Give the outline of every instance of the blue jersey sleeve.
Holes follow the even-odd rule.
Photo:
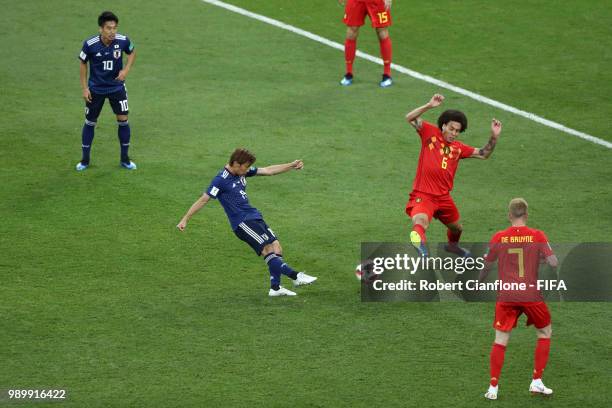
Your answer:
[[[256,175],[258,171],[258,168],[253,166],[248,170],[248,171],[245,176],[247,177],[251,177]]]
[[[219,194],[224,190],[225,184],[225,180],[218,176],[211,181],[211,182],[209,186],[206,190],[206,194],[208,194],[211,198],[216,199],[217,199]]]
[[[124,43],[123,52],[124,52],[129,55],[130,54],[133,52],[134,48],[134,44],[126,35],[126,40]]]
[[[89,57],[89,47],[87,43],[87,41],[84,41],[82,49],[78,57],[83,63],[86,63],[88,61]]]

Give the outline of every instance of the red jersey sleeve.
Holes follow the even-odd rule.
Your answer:
[[[464,144],[458,141],[455,142],[457,146],[461,151],[460,154],[460,159],[471,157],[474,152],[475,152],[477,148]]]
[[[546,258],[552,255],[554,255],[554,253],[548,241],[548,239],[546,235],[543,231],[538,230],[537,238],[537,242],[541,243],[540,248],[540,252],[543,257]]]
[[[499,233],[496,233],[492,238],[489,243],[487,251],[485,255],[484,256],[485,261],[490,262],[494,262],[498,259],[499,253]]]
[[[422,141],[425,141],[430,138],[437,135],[439,131],[437,127],[437,126],[434,125],[426,121],[422,121],[421,125],[421,129],[417,132],[421,138]]]

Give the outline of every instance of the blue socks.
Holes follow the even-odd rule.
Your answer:
[[[117,121],[118,127],[118,136],[120,144],[121,154],[121,161],[125,163],[129,162],[129,158],[128,153],[130,142],[131,133],[128,121]]]
[[[90,160],[90,154],[92,142],[94,137],[94,133],[96,122],[92,122],[86,119],[82,131],[82,160],[81,160],[84,164],[88,164]]]
[[[271,288],[274,290],[279,290],[281,274],[287,275],[290,279],[294,280],[297,278],[297,274],[289,265],[285,263],[281,255],[273,253],[269,253],[264,259],[269,268],[271,284]]]
[[[82,131],[82,158],[81,162],[85,164],[89,164],[91,147],[93,142],[96,123],[86,119]],[[128,152],[130,144],[131,132],[128,121],[117,121],[118,127],[118,136],[120,144],[121,158],[121,162],[129,162]]]

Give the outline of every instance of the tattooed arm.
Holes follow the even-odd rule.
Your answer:
[[[421,130],[422,124],[421,115],[429,110],[437,107],[441,105],[444,100],[444,96],[440,94],[434,94],[428,103],[424,105],[413,110],[406,115],[406,121],[417,130],[417,132]]]
[[[500,135],[502,129],[502,125],[500,121],[493,118],[491,126],[491,135],[489,141],[483,147],[479,149],[475,149],[471,157],[474,158],[484,159],[488,159],[491,155],[495,147]]]

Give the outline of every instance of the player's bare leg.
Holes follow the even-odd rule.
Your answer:
[[[391,40],[389,34],[388,28],[384,27],[382,28],[376,28],[376,30],[380,45],[380,53],[383,60],[384,66],[384,70],[380,86],[384,88],[391,86],[393,83],[391,76],[392,45]]]
[[[266,257],[265,256],[271,253],[274,253],[280,256],[282,256],[282,248],[280,242],[277,240],[273,242],[272,243],[265,246],[262,251],[262,256]]]
[[[503,364],[505,354],[505,350],[510,337],[510,332],[506,332],[498,330],[495,331],[495,341],[492,347],[490,355],[490,373],[491,377],[489,387],[486,393],[484,394],[485,398],[492,400],[496,400],[498,395],[498,382]]]
[[[426,246],[426,237],[425,232],[429,225],[429,216],[425,213],[419,213],[412,216],[413,227],[410,236],[410,240],[412,244],[417,250],[419,256],[427,256],[428,254]]]
[[[340,84],[344,86],[350,86],[353,82],[353,64],[355,59],[356,51],[356,46],[357,38],[359,34],[359,26],[347,26],[346,36],[345,43],[345,56],[346,72],[344,76],[340,82]]]
[[[448,227],[447,234],[448,242],[444,248],[447,252],[453,253],[461,257],[471,257],[471,253],[466,249],[459,246],[459,240],[463,230],[462,225],[459,220],[451,223],[446,224],[447,229]]]
[[[536,396],[537,394],[547,396],[552,395],[553,390],[545,386],[542,380],[542,376],[549,357],[550,341],[552,333],[552,329],[551,324],[541,329],[536,329],[537,337],[538,338],[535,353],[535,357],[533,378],[529,388],[529,391]]]

